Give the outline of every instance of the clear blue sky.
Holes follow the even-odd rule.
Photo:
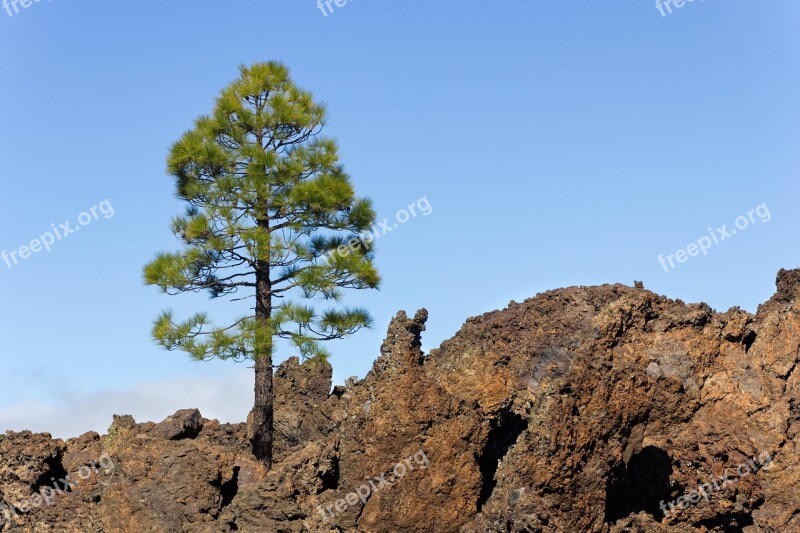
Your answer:
[[[107,428],[114,413],[156,420],[186,406],[200,406],[206,416],[243,421],[252,395],[247,365],[194,363],[154,346],[149,334],[152,319],[166,306],[182,315],[203,308],[222,318],[242,311],[200,296],[169,297],[141,284],[141,267],[159,250],[177,246],[167,226],[180,209],[164,164],[167,149],[198,115],[209,111],[219,90],[236,76],[238,64],[277,59],[289,65],[296,81],[329,105],[328,134],[339,139],[343,160],[360,194],[372,197],[382,219],[424,196],[431,202],[432,214],[415,218],[378,240],[378,263],[385,280],[381,292],[355,294],[351,301],[371,308],[377,327],[332,345],[335,382],[368,372],[393,313],[427,307],[430,313],[425,350],[453,335],[465,319],[556,287],[642,280],[648,289],[687,301],[704,301],[721,310],[737,305],[752,311],[772,294],[777,269],[800,266],[800,185],[800,3],[723,0],[688,3],[664,18],[649,1],[352,1],[324,17],[313,0],[43,1],[10,16],[0,10],[0,250],[15,251],[46,231],[108,198],[115,211],[9,268],[0,261],[1,308],[0,430],[31,428],[63,436]],[[769,223],[754,215],[746,229],[666,272],[657,261],[702,237],[762,204],[770,211]]]

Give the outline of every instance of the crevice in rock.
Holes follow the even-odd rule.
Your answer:
[[[789,406],[790,422],[796,422],[794,423],[800,422],[800,400],[793,398],[789,400]]]
[[[337,455],[331,458],[332,465],[330,469],[323,472],[320,477],[322,485],[318,493],[328,490],[337,490],[339,487],[339,459]]]
[[[643,511],[653,516],[655,520],[660,522],[665,515],[659,505],[661,501],[670,501],[673,488],[670,483],[670,476],[672,472],[672,464],[669,455],[662,449],[649,445],[631,457],[627,464],[622,463],[612,470],[606,489],[605,521],[612,525],[618,520]]]
[[[704,527],[710,531],[718,531],[726,533],[743,533],[745,527],[753,525],[754,522],[750,512],[740,511],[742,512],[720,514],[712,518],[702,520],[694,523],[692,527],[700,528]]]
[[[784,385],[783,392],[786,392],[793,374],[798,367],[798,364],[800,364],[800,346],[798,346],[797,354],[794,362],[791,367],[782,378],[786,382]]]
[[[46,487],[54,488],[66,492],[71,492],[71,488],[68,483],[60,482],[68,477],[68,473],[63,465],[63,454],[59,452],[57,455],[48,458],[44,461],[48,468],[31,486],[33,493],[37,493]]]
[[[791,523],[798,514],[800,514],[800,511],[796,510],[795,510],[789,518],[783,525],[784,527],[788,524]]]
[[[358,526],[362,515],[370,498],[372,497],[372,493],[367,497],[367,501],[362,504],[361,505],[359,509],[356,517],[354,521],[357,526]]]
[[[480,512],[483,506],[489,499],[497,483],[495,477],[500,462],[516,442],[519,437],[527,428],[528,424],[527,420],[518,414],[505,410],[503,410],[498,417],[491,421],[489,433],[485,447],[480,455],[476,455],[482,478],[481,488],[476,508]]]
[[[221,500],[220,501],[220,510],[221,510],[230,505],[238,493],[239,488],[238,481],[240,467],[236,465],[233,469],[233,473],[231,479],[223,483],[221,477],[210,484],[215,487],[220,491]]]
[[[750,350],[757,337],[757,333],[751,330],[743,337],[742,341],[746,354]]]
[[[238,478],[240,467],[236,466],[233,470],[233,475],[231,479],[225,483],[221,485],[220,489],[222,498],[221,505],[222,508],[227,507],[233,500],[238,493],[239,486],[238,485]]]

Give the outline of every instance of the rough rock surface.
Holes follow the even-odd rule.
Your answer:
[[[276,466],[268,473],[249,456],[247,424],[227,425],[202,419],[197,411],[181,411],[159,424],[135,422],[131,417],[116,417],[106,437],[91,433],[66,442],[27,432],[0,435],[0,505],[0,531],[399,532],[579,532],[800,531],[800,369],[800,271],[780,271],[775,295],[753,315],[736,308],[720,314],[704,304],[687,304],[650,293],[639,284],[559,289],[467,321],[460,333],[426,356],[419,347],[428,312],[395,316],[373,368],[366,378],[330,391],[330,367],[288,360],[276,372]],[[68,474],[74,481],[69,492],[46,489]],[[35,507],[22,503],[39,491],[51,500]]]

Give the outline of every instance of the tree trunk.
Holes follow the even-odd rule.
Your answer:
[[[255,365],[255,397],[252,422],[253,435],[252,440],[252,449],[254,456],[270,469],[272,465],[273,443],[273,395],[272,334],[270,322],[272,309],[271,302],[271,285],[269,277],[269,266],[260,263],[257,269],[256,278],[256,314]]]

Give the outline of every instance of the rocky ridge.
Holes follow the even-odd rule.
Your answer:
[[[779,272],[776,294],[753,315],[735,307],[721,314],[706,306],[668,299],[636,286],[611,285],[558,289],[467,321],[458,334],[427,355],[420,348],[428,312],[399,313],[392,321],[378,360],[365,378],[331,390],[331,367],[288,360],[276,370],[276,466],[268,473],[249,455],[247,424],[225,424],[203,419],[197,410],[180,411],[161,423],[136,423],[130,416],[115,417],[107,435],[91,433],[64,442],[45,434],[11,433],[0,437],[0,531],[334,532],[563,532],[800,531],[800,441],[796,438],[800,424],[800,270]],[[39,494],[39,505],[25,505]]]

